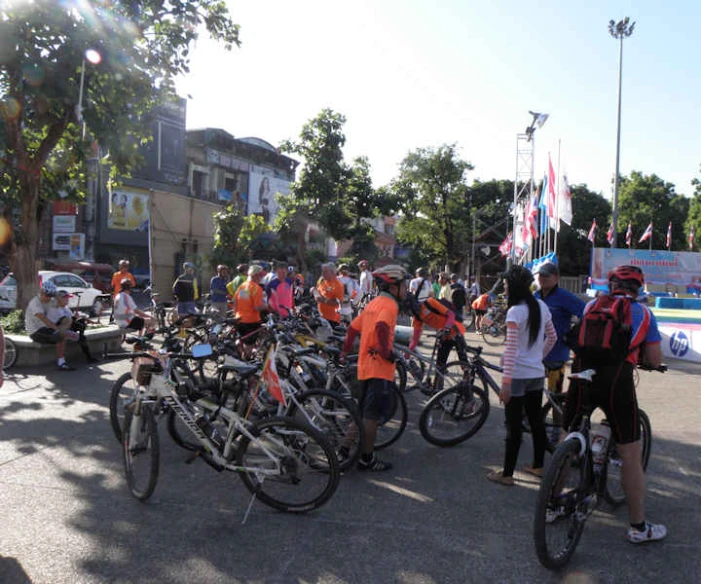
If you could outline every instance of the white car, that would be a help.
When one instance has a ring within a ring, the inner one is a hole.
[[[65,290],[71,294],[69,301],[69,307],[74,308],[78,307],[82,310],[88,311],[98,317],[109,303],[110,296],[91,286],[82,278],[70,272],[39,271],[39,285],[48,280],[54,283],[59,290]],[[0,311],[7,311],[16,310],[17,283],[13,274],[9,273],[0,283]]]

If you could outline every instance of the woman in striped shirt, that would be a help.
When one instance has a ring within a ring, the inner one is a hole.
[[[532,465],[524,465],[523,472],[542,477],[546,440],[546,436],[541,414],[542,394],[545,378],[543,359],[551,350],[557,339],[549,309],[541,300],[534,298],[530,288],[534,278],[530,271],[520,266],[512,266],[504,275],[504,285],[508,300],[506,317],[507,333],[505,351],[503,357],[503,372],[500,399],[505,405],[507,433],[503,469],[488,475],[489,480],[508,486],[514,486],[513,473],[517,462],[522,436],[522,417],[525,410],[532,432],[534,457]]]

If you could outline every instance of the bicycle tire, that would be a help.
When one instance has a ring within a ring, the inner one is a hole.
[[[292,402],[288,410],[287,415],[311,426],[322,433],[329,440],[337,455],[340,470],[344,471],[355,466],[361,454],[364,441],[364,430],[360,414],[356,405],[353,401],[333,392],[320,389],[312,389],[297,394],[296,398],[304,412],[300,412],[296,404]],[[346,456],[339,456],[345,446],[348,452]]]
[[[604,493],[604,498],[611,506],[615,508],[623,504],[626,500],[626,496],[623,490],[621,473],[622,465],[616,450],[616,444],[613,436],[611,436],[608,451],[606,486]],[[651,444],[651,427],[649,419],[647,415],[643,410],[639,410],[639,420],[641,435],[641,461],[644,472],[647,468],[650,456]]]
[[[402,361],[398,360],[395,363],[396,366],[395,369],[394,381],[400,391],[404,392],[407,391],[407,379],[408,381],[406,366]],[[422,368],[425,368],[423,362],[420,362]]]
[[[491,325],[487,327],[482,327],[483,332],[482,337],[486,344],[493,346],[497,346],[503,344],[506,339],[506,328],[505,323],[501,325]]]
[[[391,414],[385,420],[381,420],[378,426],[375,440],[374,449],[379,450],[386,448],[395,443],[401,436],[406,428],[408,420],[408,410],[406,400],[402,392],[395,386],[392,396],[393,402],[391,408]]]
[[[465,441],[477,433],[487,419],[490,408],[488,396],[484,391],[475,385],[466,383],[445,389],[431,397],[423,409],[419,419],[419,429],[424,439],[435,446],[448,447],[456,445]]]
[[[4,338],[4,353],[3,370],[6,370],[10,368],[16,363],[17,357],[17,349],[15,343],[5,335]]]
[[[112,385],[110,389],[109,406],[110,425],[118,442],[122,443],[122,429],[124,425],[125,413],[125,409],[133,402],[137,392],[138,386],[132,378],[131,372],[127,372],[118,378]]]
[[[123,456],[125,475],[128,487],[132,495],[140,501],[145,501],[152,495],[157,483],[159,471],[160,450],[157,426],[153,410],[150,405],[142,404],[139,416],[135,416],[132,408],[126,408],[124,419],[123,436]],[[143,482],[136,476],[142,472],[136,470],[137,461],[145,465],[146,476]]]
[[[203,449],[202,445],[198,442],[188,440],[185,436],[191,436],[192,432],[187,428],[187,432],[182,432],[178,429],[178,425],[182,423],[178,415],[174,410],[169,408],[168,411],[166,421],[166,429],[171,438],[176,445],[184,449],[192,451],[199,451]]]
[[[558,446],[543,477],[537,498],[534,525],[534,540],[537,556],[542,565],[551,570],[558,570],[568,562],[576,549],[584,528],[584,522],[577,508],[585,478],[584,465],[579,455],[580,443],[575,439],[569,439]],[[549,540],[550,527],[554,530],[559,527],[564,529],[565,536],[563,545],[556,545]],[[555,513],[555,509],[562,510],[562,514],[557,516],[553,521],[546,521],[546,517]],[[579,464],[570,464],[574,461],[579,461]],[[569,490],[565,483],[569,483]]]
[[[339,484],[340,474],[338,462],[333,448],[325,437],[318,431],[289,417],[278,417],[258,421],[251,426],[251,433],[255,436],[254,440],[242,435],[237,452],[237,466],[252,468],[251,472],[240,470],[240,477],[247,489],[263,503],[277,510],[293,513],[305,513],[323,505],[333,496]],[[263,464],[267,471],[276,468],[276,463],[262,449],[278,454],[281,471],[279,475],[260,480],[253,469],[260,469]],[[301,494],[300,487],[309,483],[313,478],[320,485],[310,497]],[[282,493],[283,486],[291,487]]]

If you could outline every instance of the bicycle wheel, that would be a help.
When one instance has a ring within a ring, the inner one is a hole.
[[[6,336],[4,336],[4,353],[3,370],[6,370],[12,367],[15,363],[17,359],[17,349],[15,343],[10,339]]]
[[[491,346],[497,346],[503,344],[506,338],[506,326],[503,324],[494,324],[487,327],[482,327],[483,332],[482,337],[487,344]]]
[[[419,420],[419,428],[422,436],[430,443],[442,447],[453,446],[467,440],[480,429],[488,417],[490,406],[488,396],[483,390],[466,382],[462,382],[456,386],[445,389],[432,397],[424,407]]]
[[[198,442],[196,442],[192,432],[179,417],[174,410],[169,408],[166,420],[166,426],[168,433],[173,441],[176,445],[187,450],[198,451],[204,447]]]
[[[402,392],[395,386],[392,396],[391,414],[379,423],[375,440],[374,450],[379,450],[387,447],[396,442],[402,435],[406,427],[408,419],[408,412],[406,400]]]
[[[139,387],[132,377],[131,372],[127,372],[118,378],[113,384],[110,390],[109,405],[110,423],[114,434],[117,440],[121,443],[122,439],[122,429],[124,425],[125,409],[134,401]]]
[[[583,530],[587,512],[584,493],[585,477],[583,458],[579,455],[580,443],[574,438],[560,444],[553,456],[542,480],[537,499],[534,526],[534,540],[538,559],[544,567],[553,570],[561,568],[569,561],[577,546]]]
[[[156,421],[151,405],[142,404],[140,414],[135,416],[132,407],[125,409],[123,433],[123,456],[125,475],[128,486],[133,496],[139,500],[144,501],[150,497],[156,486],[159,470],[159,441]]]
[[[244,467],[240,472],[240,476],[247,489],[266,505],[279,510],[294,513],[303,513],[318,508],[329,500],[338,486],[340,475],[337,459],[332,447],[319,431],[288,417],[261,420],[252,425],[251,432],[255,438],[241,437],[237,453],[237,465]]]
[[[396,366],[395,369],[394,381],[397,386],[399,390],[403,392],[407,390],[407,371],[405,365],[402,361],[398,360],[395,363]],[[422,367],[424,367],[423,363],[419,362]]]
[[[344,398],[338,394],[323,390],[312,389],[301,393],[296,396],[300,409],[293,401],[287,414],[302,423],[308,424],[323,434],[330,442],[338,457],[340,470],[343,471],[355,465],[361,453],[364,437],[364,430],[356,404],[351,400]]]
[[[626,497],[622,484],[622,462],[617,451],[617,446],[612,435],[610,442],[608,456],[606,482],[606,488],[604,492],[604,497],[609,504],[615,508],[625,502]],[[651,428],[649,419],[645,411],[639,410],[639,420],[641,436],[641,459],[643,470],[645,471],[649,461],[651,446]]]

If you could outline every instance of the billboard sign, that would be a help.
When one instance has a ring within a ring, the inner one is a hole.
[[[608,287],[607,276],[608,272],[617,266],[626,265],[638,266],[643,270],[646,284],[676,286],[680,292],[697,293],[701,290],[701,253],[658,250],[596,248],[592,250],[590,272],[593,289],[604,290]]]
[[[120,189],[112,192],[109,196],[109,212],[107,220],[108,227],[112,229],[131,231],[144,231],[148,229],[149,219],[149,195],[144,192],[132,191]]]
[[[76,215],[54,215],[53,218],[53,234],[64,233],[74,233],[76,229]]]
[[[257,214],[262,215],[265,221],[271,226],[278,212],[278,205],[275,199],[276,194],[280,193],[284,195],[289,195],[290,191],[290,183],[289,179],[278,176],[275,170],[252,166],[249,178],[248,205],[248,214]]]

